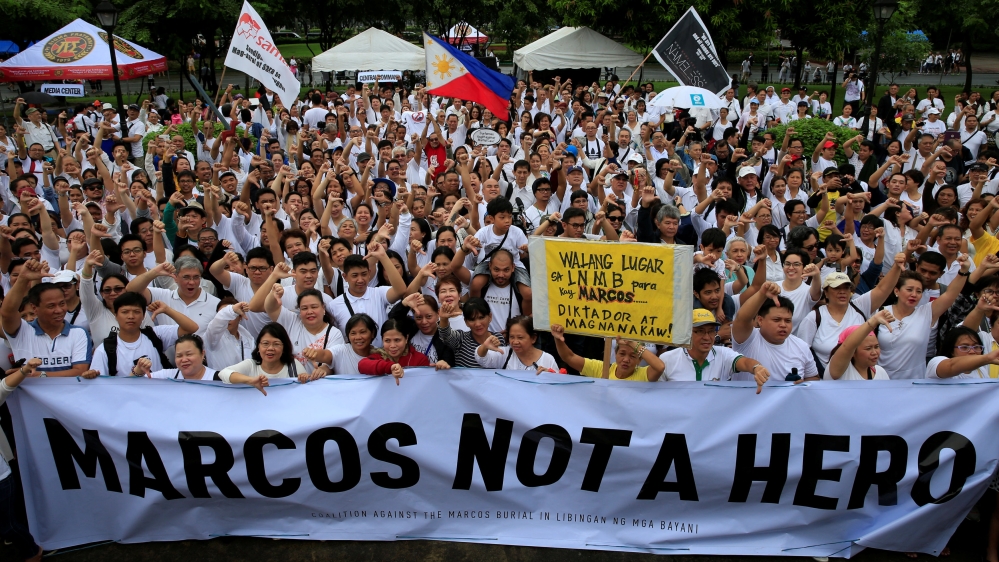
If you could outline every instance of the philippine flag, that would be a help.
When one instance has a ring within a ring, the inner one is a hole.
[[[473,57],[465,54],[438,38],[424,32],[424,44],[426,60],[427,91],[431,94],[448,97],[455,97],[480,103],[498,117],[505,120],[508,116],[509,102],[515,83],[511,77],[491,70]]]

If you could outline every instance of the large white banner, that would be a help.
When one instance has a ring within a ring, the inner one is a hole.
[[[301,86],[275,44],[266,26],[259,15],[247,0],[244,0],[243,5],[224,64],[228,67],[241,71],[256,79],[266,87],[276,92],[285,106],[290,106],[298,96]]]
[[[31,379],[10,398],[32,534],[47,550],[102,540],[132,542],[195,539],[234,535],[331,540],[429,539],[568,548],[695,554],[850,556],[866,547],[937,554],[991,480],[999,451],[999,387],[995,382],[926,384],[920,381],[775,383],[758,395],[749,383],[629,383],[525,372],[408,370],[398,387],[390,377],[347,377],[269,387],[267,397],[250,387],[138,379]]]

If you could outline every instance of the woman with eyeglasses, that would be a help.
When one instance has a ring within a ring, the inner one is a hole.
[[[960,326],[950,331],[944,338],[938,348],[938,355],[930,360],[926,366],[925,377],[929,379],[936,378],[947,378],[966,379],[971,378],[986,379],[990,377],[990,365],[999,365],[999,350],[993,350],[983,354],[985,348],[978,332],[971,328]]]
[[[82,310],[88,319],[92,341],[101,342],[119,328],[113,307],[114,300],[124,292],[128,281],[124,274],[112,273],[102,276],[99,296],[95,289],[94,270],[97,266],[105,261],[103,253],[96,250],[87,255],[82,271],[79,292]],[[147,314],[141,325],[142,327],[153,326],[152,322]]]
[[[264,387],[269,386],[269,378],[296,378],[301,382],[308,382],[310,377],[303,365],[294,358],[294,348],[285,328],[277,323],[273,322],[265,325],[257,336],[254,349],[250,358],[222,370],[218,374],[220,379],[227,384],[246,384],[255,387],[266,395]]]

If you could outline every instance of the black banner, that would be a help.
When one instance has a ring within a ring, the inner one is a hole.
[[[661,64],[683,85],[700,87],[722,95],[729,87],[731,82],[730,77],[721,62],[714,47],[712,39],[695,9],[691,7],[676,23],[655,47],[654,54]]]

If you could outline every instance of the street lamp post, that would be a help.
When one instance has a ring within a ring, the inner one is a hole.
[[[883,35],[885,25],[895,12],[898,6],[897,0],[877,0],[873,5],[875,19],[877,23],[877,34],[875,38],[875,44],[874,51],[871,63],[870,72],[867,89],[867,96],[872,105],[877,103],[876,92],[875,93],[878,77]],[[888,119],[884,116],[879,116],[883,119]]]
[[[110,57],[117,103],[116,110],[120,115],[123,110],[124,106],[115,49],[113,32],[118,20],[119,12],[109,0],[102,0],[95,8],[95,13],[102,27],[108,35],[108,43],[110,51]]]

